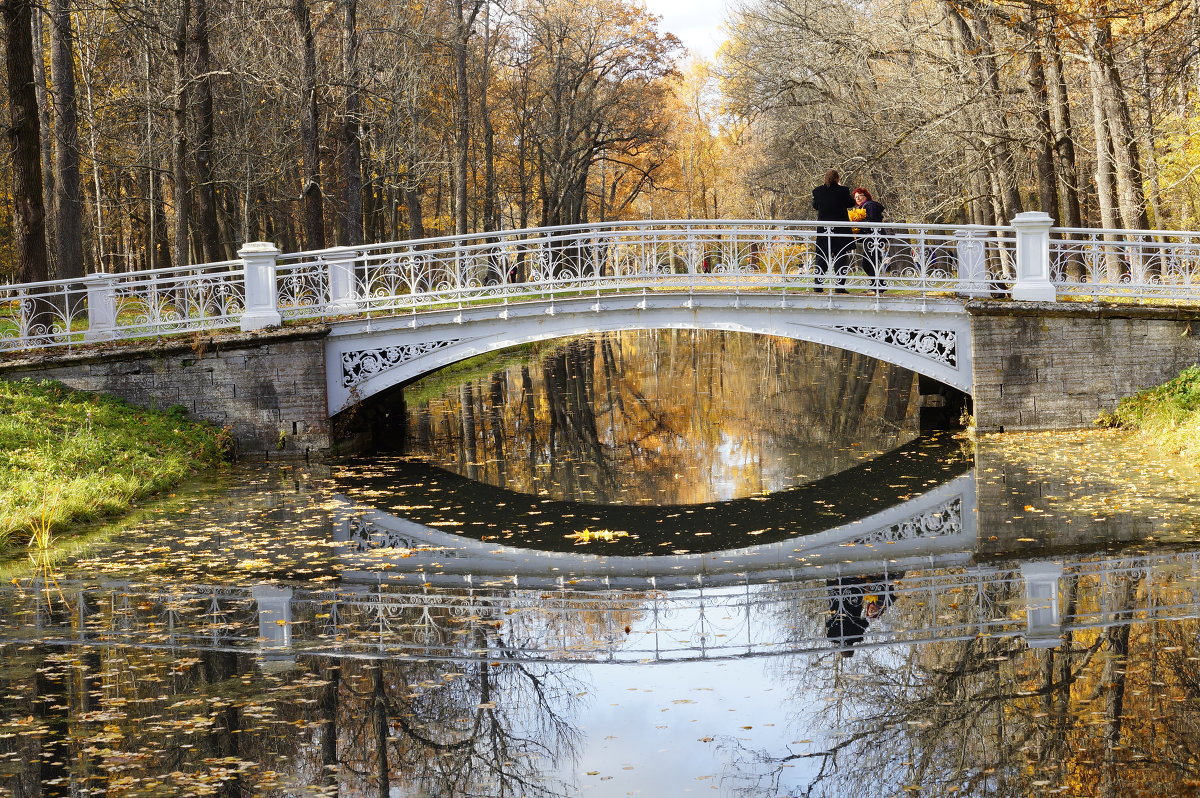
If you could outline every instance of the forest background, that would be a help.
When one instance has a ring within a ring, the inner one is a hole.
[[[1193,228],[1200,216],[1199,1],[962,2],[947,0],[743,0],[724,25],[728,39],[712,61],[691,59],[638,0],[164,0],[0,0],[6,79],[0,89],[7,143],[0,166],[0,281],[28,281],[233,259],[242,242],[267,239],[286,251],[468,232],[638,218],[811,218],[810,191],[827,168],[838,168],[851,184],[868,186],[889,208],[889,218],[915,222],[1004,223],[1021,210],[1043,210],[1064,226]]]

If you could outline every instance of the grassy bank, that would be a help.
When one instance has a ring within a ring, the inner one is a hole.
[[[1097,420],[1101,425],[1135,430],[1163,448],[1180,453],[1194,459],[1200,459],[1200,366],[1191,366],[1167,383],[1138,393],[1121,400],[1116,409],[1111,413],[1104,414]]]
[[[139,499],[177,483],[191,473],[220,464],[227,458],[228,436],[219,429],[188,420],[182,412],[140,410],[111,397],[73,391],[53,382],[0,382],[0,551],[31,539],[41,538],[74,522],[125,511]]]

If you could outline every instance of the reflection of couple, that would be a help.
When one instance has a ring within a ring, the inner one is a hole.
[[[840,175],[835,169],[826,173],[824,184],[813,189],[813,207],[817,212],[817,221],[848,223],[847,226],[819,227],[816,244],[818,270],[836,278],[834,293],[846,293],[845,278],[851,269],[856,233],[864,236],[862,241],[863,269],[871,279],[871,287],[877,290],[881,288],[880,277],[883,271],[883,258],[886,248],[884,234],[879,228],[863,229],[848,227],[849,222],[882,222],[885,207],[874,199],[866,188],[857,188],[852,191],[839,183]]]
[[[826,581],[829,588],[829,608],[826,618],[826,633],[828,638],[836,644],[846,647],[842,652],[842,656],[852,656],[853,651],[850,647],[862,641],[870,622],[880,617],[895,601],[895,592],[892,576],[885,574],[875,574],[866,576],[842,577]]]

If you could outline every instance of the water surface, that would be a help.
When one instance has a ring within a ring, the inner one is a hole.
[[[920,435],[913,375],[841,354],[753,337],[665,333],[613,335],[511,355],[409,392],[410,453],[304,465],[241,465],[215,483],[183,489],[71,553],[9,564],[0,598],[0,767],[12,795],[723,795],[1150,795],[1185,791],[1198,766],[1200,510],[1196,470],[1110,432],[965,438]],[[713,405],[684,391],[707,388]],[[857,390],[862,410],[842,401]]]

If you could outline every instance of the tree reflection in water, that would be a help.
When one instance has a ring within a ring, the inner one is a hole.
[[[596,334],[520,353],[498,353],[480,358],[472,371],[433,376],[409,389],[409,451],[461,475],[521,492],[597,503],[692,504],[769,492],[829,475],[914,439],[919,432],[914,373],[865,356],[795,340],[720,331],[667,330]]]
[[[1183,598],[1192,617],[1197,613],[1195,576],[1151,569],[1107,578],[1077,575],[1064,578],[1060,599],[1066,616],[1091,615],[1099,619],[1064,632],[1058,646],[1034,650],[1019,638],[987,636],[925,645],[873,649],[854,659],[799,657],[777,664],[778,679],[798,686],[796,733],[813,739],[778,751],[753,749],[728,739],[724,744],[736,763],[729,770],[731,784],[744,795],[873,796],[897,794],[1019,796],[1046,794],[1113,796],[1194,794],[1200,778],[1200,624],[1195,619],[1145,622],[1146,605],[1167,607]],[[895,609],[914,621],[928,608],[899,601]],[[1004,586],[993,598],[1002,606],[1021,602]],[[824,705],[813,710],[813,695],[825,695]],[[938,608],[962,611],[952,602]]]
[[[281,651],[237,652],[231,639],[207,649],[170,646],[163,609],[174,606],[183,630],[185,603],[127,588],[145,627],[140,644],[63,647],[79,630],[80,611],[62,592],[44,599],[64,610],[42,616],[43,634],[63,630],[54,647],[7,643],[0,678],[0,772],[9,795],[338,795],[543,796],[579,794],[569,774],[580,757],[593,693],[607,701],[590,662],[608,660],[605,649],[587,643],[606,638],[611,646],[665,624],[674,638],[696,621],[654,607],[654,596],[629,594],[607,607],[598,595],[577,594],[556,619],[549,603],[539,613],[544,620],[511,625],[505,612],[485,614],[497,596],[482,596],[475,612],[413,611],[393,615],[398,635],[439,635],[476,656],[432,659],[363,650],[333,657]],[[1018,617],[1027,604],[1012,566],[950,588],[954,569],[911,570],[895,583],[895,602],[871,621],[882,626],[847,659],[830,649],[783,655],[784,638],[760,639],[746,655],[764,657],[770,683],[793,689],[794,727],[781,748],[753,747],[731,735],[713,741],[723,754],[713,760],[730,794],[868,796],[897,794],[1022,796],[1053,792],[1100,796],[1161,795],[1162,784],[1185,785],[1200,774],[1200,623],[1200,558],[1195,552],[1157,558],[1068,559],[1059,587],[1063,624],[1053,648],[1031,648],[1020,633],[975,634],[917,643],[889,642],[881,627],[908,628],[980,628],[993,617]],[[828,581],[814,580],[798,605],[799,583],[756,596],[747,622],[762,627],[771,612],[777,634],[823,635]],[[318,624],[322,613],[303,610],[294,621],[334,648],[369,618],[343,618],[336,634]],[[710,624],[701,634],[746,632],[735,625]],[[686,681],[688,663],[677,663],[674,673]]]
[[[6,647],[0,765],[6,795],[312,795],[565,796],[572,791],[553,776],[562,762],[573,758],[580,733],[569,719],[579,688],[564,669],[531,663],[477,662],[450,669],[444,663],[357,659],[329,660],[302,658],[292,669],[261,669],[250,655],[209,651],[182,658],[176,652],[128,649],[78,649],[57,653],[32,647]]]
[[[443,387],[411,423],[434,456],[509,491],[465,486],[463,478],[426,467],[396,470],[388,457],[350,465],[239,466],[224,489],[169,498],[78,553],[34,568],[10,564],[0,589],[0,796],[439,796],[443,798],[649,793],[653,769],[674,779],[654,795],[710,790],[722,796],[1185,795],[1200,782],[1200,555],[1195,471],[1145,462],[1106,439],[1078,440],[1055,458],[1030,437],[1006,453],[984,439],[966,453],[910,442],[914,392],[911,375],[783,341],[728,335],[706,350],[684,333],[592,338]],[[566,533],[635,513],[667,544],[653,558],[624,538],[581,545]],[[831,593],[849,587],[886,605],[852,641],[830,637]],[[622,501],[573,520],[557,509],[615,498]],[[724,396],[713,406],[657,404],[663,396]],[[1036,615],[1032,586],[1052,586],[1050,619]],[[498,529],[518,523],[530,530],[506,543]],[[703,505],[653,506],[702,497]]]

